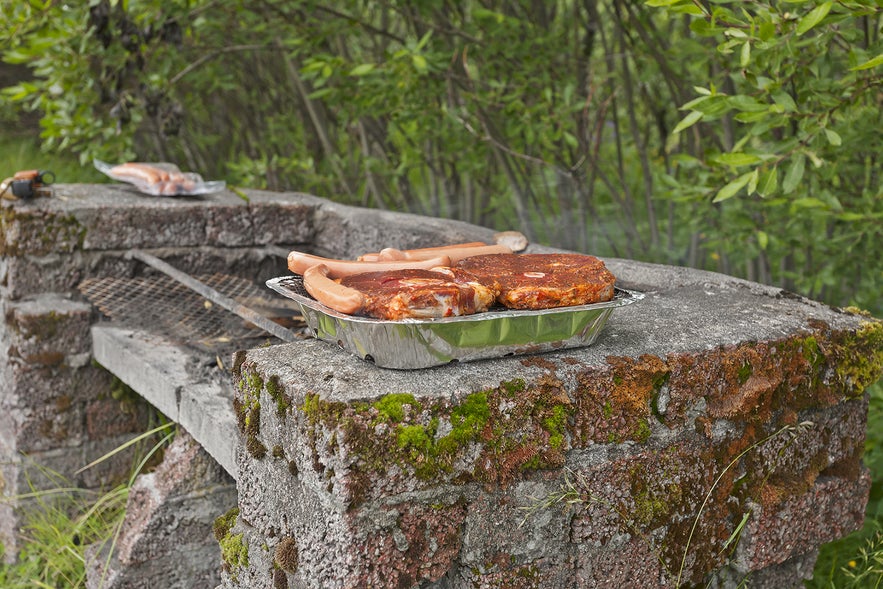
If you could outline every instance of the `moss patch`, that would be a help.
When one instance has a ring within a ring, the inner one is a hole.
[[[237,381],[239,393],[233,400],[233,406],[239,430],[245,437],[245,448],[255,459],[263,459],[267,453],[266,446],[259,440],[261,416],[260,394],[265,385],[262,378],[254,372],[240,367],[240,375]]]
[[[655,356],[644,355],[638,358],[608,357],[608,367],[590,369],[579,374],[573,435],[575,446],[585,446],[591,443],[620,443],[627,440],[643,442],[650,438],[651,431],[649,421],[654,418],[651,408],[651,401],[657,400],[661,387],[667,383],[670,375],[670,369],[667,362]]]
[[[38,210],[26,210],[13,207],[3,207],[0,211],[0,255],[14,257],[25,255],[44,255],[50,253],[68,253],[78,250],[82,250],[87,230],[74,215],[64,215]]]
[[[571,405],[559,381],[547,376],[529,384],[520,379],[505,381],[495,388],[473,392],[457,401],[419,399],[408,393],[390,394],[370,403],[329,403],[314,395],[307,395],[301,408],[309,426],[308,434],[314,453],[314,462],[321,465],[323,453],[339,451],[329,440],[342,440],[347,451],[359,459],[350,469],[348,490],[354,502],[359,503],[374,481],[385,476],[389,466],[395,465],[427,484],[443,481],[465,482],[475,480],[491,485],[504,485],[521,476],[524,471],[561,466],[570,443],[567,431]]]

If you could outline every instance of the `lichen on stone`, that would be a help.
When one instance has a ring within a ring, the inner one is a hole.
[[[285,537],[279,542],[274,551],[274,563],[282,570],[288,573],[293,573],[297,572],[299,563],[299,552],[296,540],[292,537]]]

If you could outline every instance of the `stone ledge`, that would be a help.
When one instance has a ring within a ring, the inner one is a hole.
[[[141,195],[126,185],[110,184],[59,184],[54,186],[53,197],[5,203],[0,211],[0,253],[7,256],[65,254],[86,250],[104,250],[177,246],[192,247],[210,245],[229,247],[263,245],[270,243],[305,243],[311,240],[311,216],[321,200],[311,195],[248,190],[248,201],[228,191],[197,197],[170,198]]]
[[[230,475],[236,478],[235,447],[235,419],[231,406],[232,390],[218,379],[206,379],[205,373],[193,365],[200,355],[187,351],[160,336],[109,325],[92,326],[95,359],[138,393],[171,420],[183,426]]]

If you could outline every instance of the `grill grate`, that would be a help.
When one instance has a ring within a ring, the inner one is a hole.
[[[87,279],[80,284],[79,289],[105,316],[120,324],[164,335],[176,342],[211,350],[217,353],[243,347],[243,340],[280,341],[237,316],[214,304],[172,278],[162,275],[135,278],[105,278]],[[195,277],[206,285],[307,338],[307,329],[298,308],[289,301],[279,298],[268,299],[267,293],[249,280],[226,274],[217,273]]]

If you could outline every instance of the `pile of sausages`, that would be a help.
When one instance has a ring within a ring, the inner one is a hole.
[[[140,191],[154,195],[172,196],[191,193],[196,187],[196,181],[190,176],[181,172],[170,172],[159,167],[143,163],[130,162],[113,166],[107,173],[114,179],[135,185]]]

